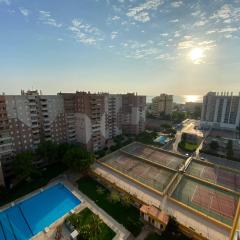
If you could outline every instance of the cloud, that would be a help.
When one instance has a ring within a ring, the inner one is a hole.
[[[206,25],[206,23],[209,21],[205,20],[201,20],[196,22],[192,25],[196,27],[200,27]]]
[[[230,32],[228,33],[236,32],[238,29],[234,27],[225,27],[227,28],[223,28],[218,31],[220,33],[221,33]]]
[[[19,9],[20,13],[24,16],[28,16],[30,13],[31,12],[27,9],[22,7],[20,8]]]
[[[111,39],[113,40],[117,37],[119,33],[115,31],[114,30],[111,34]]]
[[[143,22],[146,22],[150,21],[150,18],[148,13],[146,12],[140,12],[139,14],[135,15],[134,19],[137,21],[145,23]]]
[[[8,5],[10,5],[11,1],[10,3],[10,0],[0,0],[0,5],[2,3]]]
[[[144,3],[140,4],[137,6],[129,9],[127,13],[127,16],[132,18],[137,21],[144,22],[146,22],[150,20],[149,13],[148,11],[151,10],[156,10],[159,6],[163,4],[165,2],[162,0],[146,0]]]
[[[211,16],[211,19],[226,19],[230,18],[232,13],[231,8],[229,4],[224,4],[222,7]]]
[[[201,42],[193,40],[187,40],[185,41],[180,41],[177,46],[178,49],[181,50],[193,48],[200,47],[204,50],[209,50],[216,46],[215,41],[211,40],[206,40]]]
[[[179,19],[175,19],[168,21],[171,23],[175,23],[179,22]]]
[[[58,23],[57,22],[51,15],[51,13],[47,11],[41,11],[43,10],[39,11],[40,16],[39,17],[40,21],[44,23],[45,24],[47,24],[58,28],[62,27],[62,24]]]
[[[194,46],[194,42],[190,40],[186,40],[188,41],[182,41],[178,43],[178,49],[185,49],[192,48]]]
[[[174,37],[176,38],[181,36],[180,35],[179,31],[175,31]]]
[[[69,28],[70,32],[71,30],[74,35],[74,38],[79,42],[88,45],[95,45],[97,42],[98,41],[102,40],[100,32],[98,29],[88,24],[83,23],[80,19],[74,19],[72,20],[72,24]]]
[[[182,4],[183,6],[183,2],[181,1],[174,1],[171,3],[172,7],[173,7],[177,8],[181,6]]]
[[[112,19],[114,21],[116,21],[120,19],[120,17],[118,16],[113,16]]]

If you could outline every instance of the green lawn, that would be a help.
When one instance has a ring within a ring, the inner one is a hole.
[[[126,207],[125,206],[120,203],[122,202],[113,203],[108,200],[109,192],[106,188],[90,177],[84,177],[79,180],[78,183],[79,190],[83,192],[85,194],[90,198],[95,201],[96,204],[104,210],[110,215],[117,221],[121,224],[125,226],[134,236],[137,236],[140,232],[143,225],[140,220],[140,216],[139,211],[138,209],[132,206]],[[104,192],[101,194],[96,191],[98,187],[104,188]]]
[[[81,236],[81,229],[85,229],[84,230],[89,227],[90,227],[90,233],[91,235],[91,230],[93,235],[91,239],[92,240],[109,240],[113,239],[116,234],[113,230],[108,227],[105,223],[101,221],[99,217],[93,213],[90,209],[86,208],[74,216],[70,216],[69,219],[76,228],[78,231],[78,226],[80,226],[80,230],[79,231]],[[97,226],[100,228],[96,228],[96,221],[97,220],[93,221],[93,218],[98,219],[99,222],[100,220],[100,224]],[[93,229],[93,225],[95,227],[96,233]],[[83,238],[83,239],[87,239],[90,237],[88,236],[88,237]],[[74,220],[76,220],[77,224],[76,225]],[[95,234],[95,236],[94,237],[94,232]],[[72,221],[70,220],[73,219]]]
[[[178,146],[182,149],[190,152],[193,152],[197,149],[198,145],[196,144],[194,144],[186,142],[181,141]]]
[[[64,172],[64,170],[67,170],[65,166],[59,163],[50,166],[44,171],[41,172],[40,175],[34,177],[34,178],[31,182],[24,181],[20,183],[11,190],[4,190],[0,192],[0,206],[12,201],[29,193],[45,185],[53,178]]]

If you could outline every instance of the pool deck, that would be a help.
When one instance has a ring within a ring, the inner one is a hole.
[[[94,202],[81,192],[79,191],[75,182],[79,177],[75,179],[71,179],[64,175],[52,181],[47,185],[28,194],[20,198],[1,207],[0,208],[0,212],[10,207],[14,204],[21,202],[41,192],[46,189],[59,183],[61,183],[76,197],[81,201],[80,205],[76,206],[73,210],[77,213],[81,211],[85,208],[89,208],[90,210],[101,218],[105,224],[109,226],[116,234],[113,240],[125,240],[129,238],[130,232],[117,222],[103,210],[97,206]],[[62,227],[62,236],[61,240],[70,240],[70,233],[64,224],[65,218],[71,214],[70,212],[60,218],[48,227],[48,231],[43,231],[39,233],[30,239],[35,240],[55,240],[56,229],[60,226]]]
[[[52,185],[56,184],[60,182],[64,184],[72,193],[76,197],[81,200],[81,204],[73,210],[77,213],[81,211],[85,208],[89,208],[90,210],[101,218],[105,224],[109,226],[116,234],[114,238],[114,240],[123,240],[128,239],[129,235],[130,237],[130,232],[123,227],[122,225],[117,222],[110,216],[104,211],[95,204],[94,202],[81,192],[72,183],[66,179],[63,178],[63,180],[57,180],[56,182],[52,182],[51,185]],[[68,230],[67,230],[65,226],[64,221],[69,214],[68,212],[66,215],[59,219],[51,225],[48,227],[48,231],[47,233],[44,231],[33,237],[32,240],[44,240],[48,239],[51,240],[55,240],[55,234],[58,226],[62,226],[62,231],[63,237],[60,239],[65,240],[69,240],[69,236],[70,234]],[[48,186],[45,187],[49,187],[49,184]]]

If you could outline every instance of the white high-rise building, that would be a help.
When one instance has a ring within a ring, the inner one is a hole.
[[[209,127],[225,129],[234,130],[240,125],[240,95],[236,96],[235,97],[232,93],[230,94],[225,92],[220,94],[219,94],[215,92],[208,92],[203,98],[203,103],[201,117],[201,126],[204,127]]]

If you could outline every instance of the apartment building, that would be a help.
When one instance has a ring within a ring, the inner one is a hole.
[[[107,138],[107,134],[106,129],[107,121],[106,121],[108,105],[108,95],[104,93],[95,93],[93,94],[89,92],[76,92],[75,94],[69,93],[60,93],[59,96],[62,96],[64,101],[64,109],[66,114],[67,128],[67,137],[69,142],[83,144],[86,148],[90,150],[97,151],[101,149],[105,146],[105,142]]]
[[[50,140],[59,143],[66,142],[66,124],[62,98],[59,96],[42,95],[35,91],[29,91],[27,92],[21,91],[21,95],[4,95],[0,96],[0,155],[2,170],[5,175],[12,175],[12,160],[14,155],[19,152],[36,149],[41,140]],[[42,165],[48,164],[40,161],[35,164]]]
[[[132,93],[127,93],[129,94],[122,95],[122,103],[121,118],[121,122],[122,132],[125,134],[131,134],[135,135],[140,133],[144,131],[145,127],[146,103],[146,96],[139,96]]]
[[[240,124],[240,94],[237,96],[232,94],[234,93],[229,94],[228,92],[222,92],[221,94],[214,92],[209,92],[204,96],[201,117],[201,126],[204,127],[209,127],[225,129],[231,130],[235,130]]]
[[[159,96],[157,96],[152,99],[152,115],[155,117],[168,116],[172,114],[173,106],[173,95],[162,94]]]
[[[24,151],[36,149],[41,141],[52,141],[56,143],[64,143],[64,142],[81,144],[91,151],[98,151],[105,147],[107,140],[121,134],[137,134],[144,131],[145,125],[146,97],[137,95],[132,93],[128,94],[119,94],[97,93],[84,92],[68,93],[60,93],[56,95],[44,95],[40,92],[36,91],[21,91],[21,95],[0,95],[0,155],[1,169],[6,177],[12,175],[12,160],[15,154]],[[37,165],[42,166],[49,164],[42,160],[38,160]]]
[[[64,100],[64,106],[67,124],[67,134],[69,142],[76,142],[84,145],[87,149],[95,151],[101,150],[105,145],[107,140],[121,134],[137,134],[145,130],[146,96],[138,96],[132,93],[126,94],[116,94],[81,92],[76,92],[75,94],[69,93],[60,93]]]

